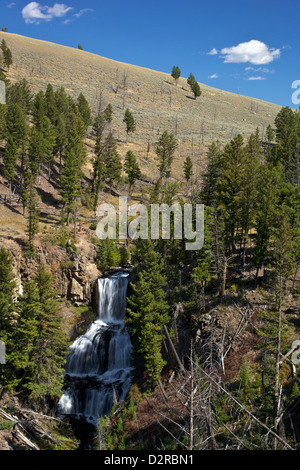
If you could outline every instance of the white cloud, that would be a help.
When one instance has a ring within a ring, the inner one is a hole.
[[[11,3],[7,5],[8,8],[12,8],[17,5],[16,4],[15,2],[14,2]]]
[[[218,78],[218,74],[216,73],[211,75],[207,78],[211,79],[214,79]]]
[[[77,13],[74,14],[74,17],[79,18],[83,15],[88,12],[93,12],[94,10],[90,8],[85,8],[87,9],[82,9]]]
[[[214,48],[209,52],[206,54],[211,55],[217,55],[218,54],[218,50],[215,48]]]
[[[258,76],[250,76],[252,77],[248,77],[247,80],[253,81],[258,80],[266,80],[266,77]]]
[[[280,49],[269,48],[266,44],[260,41],[256,40],[251,40],[248,42],[241,43],[236,46],[221,49],[221,53],[224,59],[224,63],[242,63],[249,62],[256,65],[263,65],[268,64],[276,59],[280,58]]]
[[[250,71],[266,73],[274,73],[275,71],[274,69],[270,69],[265,67],[256,67],[258,68],[251,67],[247,67],[246,66],[245,71]]]
[[[51,7],[47,6],[43,6],[36,2],[31,2],[25,6],[22,11],[22,15],[24,20],[26,24],[31,24],[35,23],[38,24],[42,21],[50,21],[55,18],[59,18],[65,16],[72,8],[64,4],[60,4],[56,3]]]

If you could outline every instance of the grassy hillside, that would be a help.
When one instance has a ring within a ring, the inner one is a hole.
[[[200,176],[205,160],[205,155],[208,144],[217,139],[224,143],[240,132],[246,137],[258,128],[263,136],[268,124],[272,125],[280,107],[276,105],[210,87],[201,83],[202,96],[195,101],[184,77],[180,78],[176,87],[171,75],[136,66],[122,63],[87,52],[13,34],[0,32],[0,40],[5,39],[13,55],[14,63],[8,74],[8,78],[13,82],[26,77],[34,92],[45,88],[49,82],[55,87],[63,86],[69,94],[77,97],[80,92],[84,93],[95,113],[100,105],[112,104],[114,113],[112,129],[119,141],[121,156],[130,148],[135,151],[144,173],[150,177],[155,178],[156,167],[154,157],[153,145],[164,130],[175,133],[180,143],[174,162],[173,175],[181,179],[183,159],[189,154],[192,158],[196,169],[196,176]],[[136,131],[126,144],[126,134],[123,119],[126,108],[130,109],[136,121]],[[147,156],[148,144],[151,150]]]

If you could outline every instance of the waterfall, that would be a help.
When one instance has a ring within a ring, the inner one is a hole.
[[[71,346],[66,362],[64,392],[58,404],[57,415],[64,416],[83,417],[88,421],[96,424],[99,417],[108,414],[113,405],[114,397],[119,401],[125,398],[131,385],[131,375],[130,360],[132,345],[124,321],[126,309],[126,299],[129,273],[119,272],[107,278],[102,278],[98,280],[99,301],[98,306],[98,319],[90,325],[86,333],[78,338]]]

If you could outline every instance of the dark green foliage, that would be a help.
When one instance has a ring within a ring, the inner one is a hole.
[[[76,200],[80,195],[81,187],[82,169],[86,156],[86,152],[82,141],[78,135],[76,135],[75,129],[73,136],[69,140],[65,150],[64,163],[61,173],[60,181],[61,187],[61,193],[62,199],[65,204],[65,208],[67,215],[67,224],[69,224],[71,213],[75,211],[76,207]]]
[[[102,113],[100,110],[94,121],[93,129],[95,136],[95,156],[93,164],[93,177],[92,186],[94,194],[94,209],[95,211],[97,206],[98,200],[98,195],[101,188],[103,187],[105,175],[104,158],[103,152],[104,146],[104,132],[106,128],[112,120],[112,106],[109,104]]]
[[[40,126],[42,120],[46,114],[46,109],[45,96],[43,91],[39,91],[35,96],[33,100],[32,107],[32,114],[33,120],[36,126]]]
[[[136,244],[136,251],[134,261],[137,268],[137,276],[135,281],[132,285],[133,294],[128,299],[128,306],[127,311],[129,327],[133,334],[134,348],[133,364],[138,374],[147,371],[149,378],[149,384],[154,387],[159,381],[161,372],[165,364],[161,351],[163,335],[163,328],[167,323],[169,319],[168,312],[169,308],[165,298],[165,293],[166,279],[163,273],[163,264],[161,258],[155,250],[152,242],[148,240],[139,240]]]
[[[243,137],[239,134],[225,147],[222,158],[222,173],[219,179],[218,193],[219,197],[219,207],[224,220],[225,230],[225,239],[227,250],[229,251],[234,247],[236,230],[239,226],[239,219],[242,207],[242,203],[241,196],[243,191],[244,175],[244,170],[246,158],[246,151],[244,144]]]
[[[128,136],[129,133],[133,133],[136,129],[136,126],[134,118],[132,114],[129,109],[126,109],[123,121],[126,125],[126,130]]]
[[[114,241],[109,238],[100,241],[99,246],[97,253],[98,259],[98,264],[99,270],[103,272],[109,269],[114,267],[118,267],[121,263],[121,258],[120,251],[116,245]]]
[[[195,99],[200,96],[201,96],[202,93],[200,87],[199,83],[196,80],[193,74],[191,73],[188,78],[187,81],[187,82],[190,87],[192,92],[193,92],[194,96]]]
[[[166,131],[164,132],[156,144],[156,154],[158,158],[159,162],[159,168],[160,178],[166,178],[170,177],[171,171],[171,167],[173,160],[175,151],[178,147],[178,143],[173,134]]]
[[[179,67],[177,66],[173,66],[171,75],[174,79],[177,86],[177,82],[181,75],[181,71]]]
[[[12,327],[12,319],[11,315],[13,308],[13,298],[15,291],[16,285],[14,280],[15,278],[12,268],[12,263],[13,259],[9,252],[3,248],[0,248],[0,339],[5,343]]]
[[[15,175],[16,166],[17,162],[17,148],[14,139],[11,135],[9,135],[7,141],[3,159],[5,168],[5,176],[11,187],[11,183]]]
[[[49,180],[50,178],[51,166],[54,160],[54,148],[56,137],[54,128],[51,123],[49,118],[44,115],[41,120],[38,126],[32,128],[30,137],[28,154],[30,163],[31,169],[34,175],[37,175],[41,164],[44,164],[48,166],[49,176]]]
[[[120,158],[117,149],[116,141],[111,131],[106,138],[104,142],[102,152],[103,172],[104,180],[110,185],[119,181],[121,176],[122,170],[122,166]]]
[[[136,180],[138,180],[141,176],[141,171],[138,165],[135,155],[130,151],[128,151],[126,155],[125,160],[124,168],[126,173],[128,177],[129,185],[129,194],[131,194],[131,190]]]
[[[7,44],[5,40],[3,39],[1,43],[1,47],[3,58],[4,65],[9,69],[13,62],[11,50],[7,47]]]
[[[19,315],[10,336],[10,340],[8,344],[8,361],[9,369],[7,373],[5,386],[7,390],[18,388],[29,393],[28,397],[37,404],[44,405],[49,404],[49,400],[57,400],[61,394],[63,381],[62,372],[68,345],[67,335],[61,330],[62,318],[58,312],[58,304],[54,297],[52,286],[52,278],[45,268],[41,267],[36,278],[28,281],[24,286],[23,296],[19,300],[18,307]]]
[[[200,88],[200,86],[198,82],[194,81],[191,86],[191,89],[194,95],[194,97],[195,99],[200,96],[201,96],[202,92]]]
[[[19,104],[12,104],[8,106],[6,114],[6,132],[7,136],[11,136],[13,138],[16,145],[18,149],[23,145],[26,137],[27,128],[26,123],[26,119],[21,107]]]
[[[192,85],[195,81],[195,77],[191,72],[187,80],[187,84],[191,87]]]
[[[184,164],[184,174],[186,181],[189,181],[191,178],[193,174],[193,164],[191,158],[188,156],[185,161]]]
[[[92,115],[90,107],[87,100],[83,94],[84,93],[80,93],[80,94],[77,101],[78,109],[84,123],[86,130],[91,124],[92,126]]]
[[[28,244],[27,242],[26,252],[27,256],[34,256],[35,252],[34,239],[38,232],[39,228],[39,200],[38,195],[34,186],[32,178],[29,183],[27,197],[27,207],[28,211],[27,222]]]
[[[216,209],[218,205],[218,199],[217,190],[222,170],[221,164],[222,160],[221,152],[220,148],[220,144],[217,142],[210,145],[207,155],[207,159],[208,161],[207,165],[206,170],[203,175],[203,180],[201,192],[200,197],[201,201],[204,205],[212,207]]]
[[[17,104],[21,107],[23,114],[28,116],[31,110],[33,96],[28,82],[25,78],[15,83],[8,85],[6,91],[6,101],[8,106]]]

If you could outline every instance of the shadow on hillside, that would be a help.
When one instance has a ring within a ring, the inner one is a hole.
[[[55,208],[59,209],[59,200],[53,196],[54,195],[50,193],[41,188],[37,187],[39,188],[36,188],[38,194],[41,199],[42,203],[46,205],[54,206]]]
[[[23,209],[19,210],[8,201],[5,201],[3,204],[10,210],[15,213],[19,215],[23,215]]]

